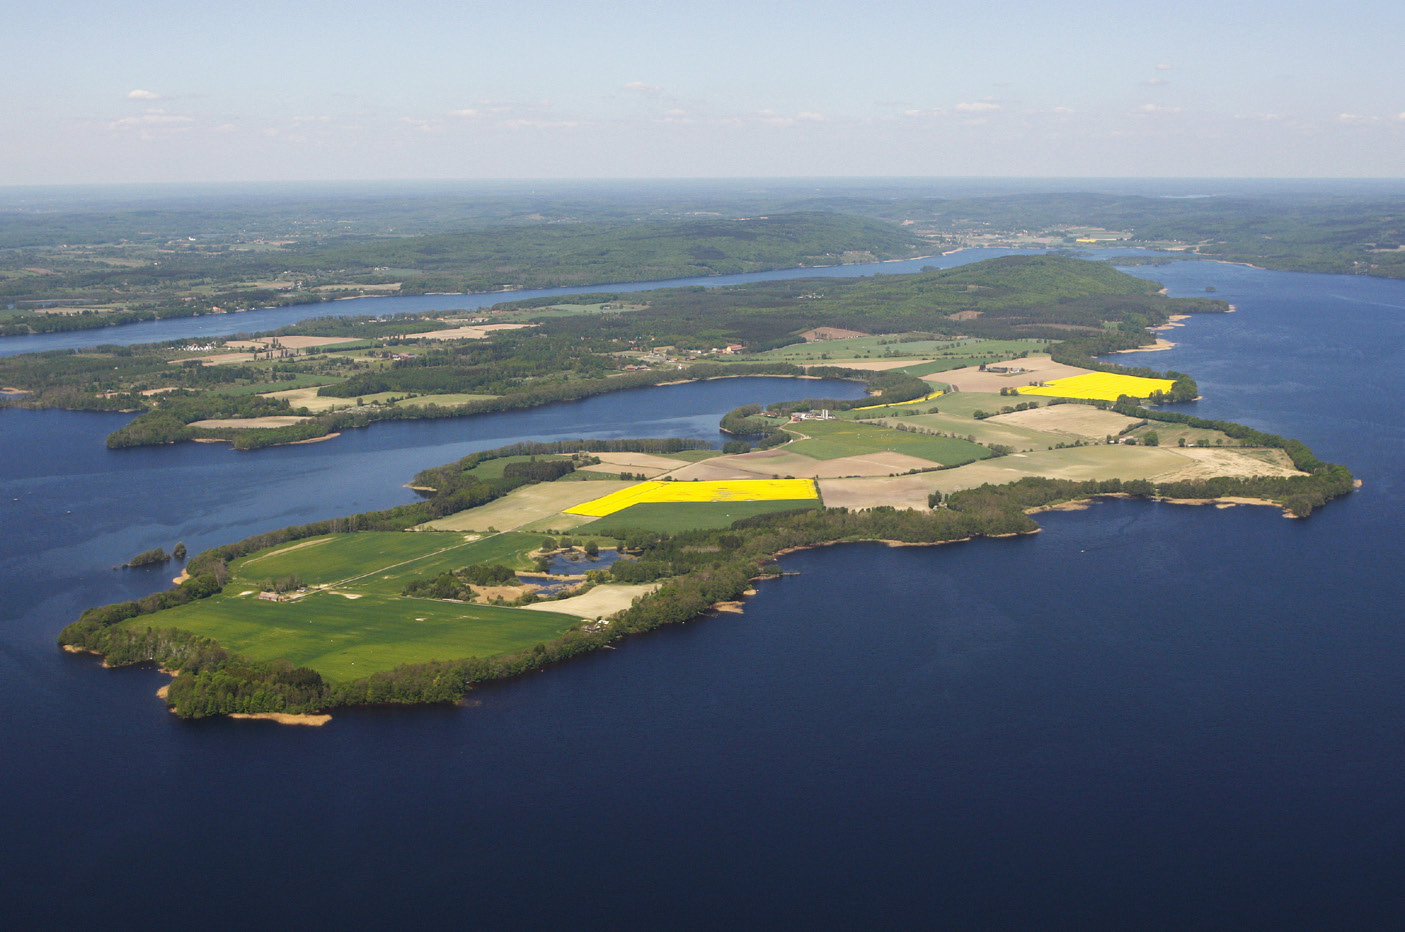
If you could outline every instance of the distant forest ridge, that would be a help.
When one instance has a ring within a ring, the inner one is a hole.
[[[0,335],[97,327],[136,320],[320,301],[357,294],[471,292],[644,281],[907,258],[975,245],[1075,248],[1100,243],[1150,247],[1285,270],[1405,277],[1405,192],[1276,192],[1186,197],[1091,193],[1027,193],[953,197],[931,196],[915,185],[738,185],[552,187],[545,191],[477,195],[409,188],[390,193],[227,195],[205,199],[192,195],[85,205],[81,198],[6,202],[0,209]]]

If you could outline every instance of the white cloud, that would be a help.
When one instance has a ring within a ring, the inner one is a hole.
[[[483,115],[483,111],[473,108],[463,108],[449,111],[449,115],[462,118],[476,118]]]
[[[1173,66],[1169,64],[1157,64],[1154,69],[1160,71],[1165,71],[1172,70]]]
[[[122,118],[111,122],[108,127],[119,131],[148,130],[161,128],[168,129],[178,129],[194,122],[194,118],[187,115],[169,113],[161,109],[148,109],[142,115]]]
[[[1142,82],[1146,86],[1161,86],[1169,84],[1170,80],[1163,78],[1155,77]]]
[[[761,122],[771,126],[786,127],[793,126],[800,123],[810,123],[825,122],[829,119],[825,114],[813,111],[804,111],[791,115],[782,114],[770,109],[765,109],[758,112],[757,116]]]
[[[399,118],[401,122],[421,132],[429,133],[438,131],[442,128],[442,124],[439,120],[433,119],[425,119],[406,116]]]
[[[955,108],[958,112],[965,113],[988,113],[1002,110],[1001,105],[988,101],[977,101],[973,102],[962,102],[957,104]]]
[[[1165,106],[1149,103],[1143,105],[1136,111],[1138,115],[1169,115],[1183,112],[1184,108],[1176,106]]]
[[[522,118],[515,118],[502,121],[500,125],[506,128],[524,128],[541,129],[574,128],[584,125],[581,121]]]
[[[134,100],[156,100],[160,99],[160,95],[152,91],[140,89],[135,89],[128,92],[127,98]]]
[[[622,87],[623,90],[638,92],[654,96],[661,94],[663,89],[659,86],[642,81],[636,80],[625,83]]]
[[[1377,122],[1378,118],[1376,117],[1345,112],[1339,114],[1337,118],[1339,122],[1346,124],[1358,125],[1368,123]]]
[[[1055,106],[1052,111],[1053,113],[1061,115],[1068,115],[1074,113],[1075,109],[1065,106]]]

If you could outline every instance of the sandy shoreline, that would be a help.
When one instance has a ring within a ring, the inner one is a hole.
[[[1293,518],[1297,517],[1281,505],[1270,500],[1236,496],[1226,496],[1217,498],[1193,499],[1185,499],[1156,497],[1149,500],[1169,504],[1195,506],[1213,505],[1218,508],[1229,508],[1239,506],[1267,506],[1281,509],[1285,517]],[[1097,503],[1101,499],[1131,499],[1135,497],[1125,493],[1108,493],[1086,498],[1064,501],[1042,506],[1026,509],[1025,514],[1061,511],[1079,511],[1086,510]]]
[[[1159,337],[1154,343],[1149,345],[1127,349],[1114,351],[1114,354],[1151,352],[1169,350],[1175,348],[1177,344]]]
[[[319,727],[331,722],[332,716],[328,714],[322,714],[304,713],[300,714],[269,712],[264,713],[230,713],[227,717],[232,719],[251,720],[263,720],[285,725],[297,725]]]
[[[340,436],[341,432],[333,432],[322,436],[300,440],[271,444],[268,446],[277,446],[311,444],[333,439]],[[233,443],[233,441],[225,438],[193,438],[196,443]]]

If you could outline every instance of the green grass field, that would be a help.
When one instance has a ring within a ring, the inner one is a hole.
[[[880,451],[897,452],[943,465],[966,463],[989,456],[989,450],[964,440],[910,433],[862,422],[836,420],[832,421],[806,421],[792,428],[812,439],[793,441],[784,448],[788,451],[826,460]]]
[[[1069,441],[1069,436],[1008,424],[938,413],[921,415],[909,418],[895,418],[886,422],[894,425],[902,423],[924,427],[944,433],[953,433],[962,437],[973,437],[978,444],[1001,444],[1022,451],[1030,449],[1050,449],[1058,443]]]
[[[490,479],[502,477],[505,467],[512,463],[534,461],[563,460],[571,458],[567,456],[546,454],[536,456],[526,455],[510,456],[487,460],[480,463],[470,471],[470,474],[480,479]]]
[[[283,658],[312,667],[332,679],[354,678],[407,663],[490,655],[528,647],[559,635],[577,621],[573,616],[492,606],[405,598],[399,595],[411,579],[436,575],[472,563],[499,563],[523,570],[533,568],[526,554],[541,545],[541,535],[507,533],[467,542],[464,534],[432,532],[364,532],[311,539],[270,549],[235,562],[231,581],[219,595],[162,612],[158,619],[142,619],[139,623],[177,627],[216,639],[223,646],[257,660]],[[314,591],[288,601],[272,602],[256,597],[264,581],[296,574],[308,586],[332,586],[328,591]]]
[[[363,532],[310,539],[237,560],[231,567],[233,578],[226,591],[253,588],[262,582],[297,574],[306,586],[335,585],[350,591],[398,594],[410,579],[474,563],[501,563],[517,569],[529,569],[533,564],[524,555],[538,546],[540,536],[506,533],[468,542],[463,534],[434,532]]]
[[[671,533],[692,529],[723,528],[740,519],[770,512],[821,507],[817,499],[741,502],[689,503],[648,503],[636,505],[616,513],[579,526],[570,532],[571,536],[592,535],[617,536],[630,528]]]
[[[675,459],[690,462],[696,462],[722,455],[721,450],[709,449],[702,450],[691,450],[665,454],[659,454],[670,459]]]
[[[396,407],[413,406],[427,406],[433,404],[443,407],[464,404],[469,402],[494,398],[499,396],[484,394],[458,393],[448,393],[446,394],[428,394],[408,397],[394,403]]]
[[[172,609],[139,622],[179,628],[213,638],[229,649],[258,661],[285,658],[296,664],[309,666],[332,680],[350,680],[408,663],[486,656],[526,648],[559,635],[580,620],[574,616],[493,606],[369,595],[351,599],[329,592],[316,592],[292,602],[268,602],[254,596],[223,595]]]
[[[222,387],[218,393],[239,396],[281,391],[299,388],[310,388],[333,384],[343,380],[331,377],[310,375],[305,373],[295,373],[292,380],[273,381],[249,385]]]
[[[1042,403],[1040,399],[1021,396],[1017,397],[1003,396],[996,392],[957,392],[941,396],[933,402],[941,414],[948,414],[970,419],[975,411],[982,410],[993,413],[998,412],[1005,407],[1028,402]],[[929,406],[921,405],[924,409]]]

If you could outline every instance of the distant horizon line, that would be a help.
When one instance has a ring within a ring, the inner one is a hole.
[[[1325,183],[1405,183],[1405,176],[1337,176],[1129,175],[821,175],[812,176],[718,175],[714,176],[601,176],[563,177],[355,178],[144,181],[105,181],[37,182],[0,185],[0,191],[64,188],[226,187],[318,185],[546,185],[723,183],[818,184],[853,184],[963,182],[995,183],[1006,182],[1040,183],[1143,182],[1200,182],[1271,183],[1294,182]]]

